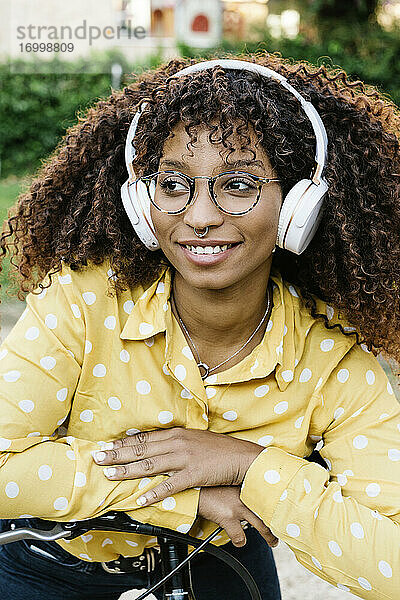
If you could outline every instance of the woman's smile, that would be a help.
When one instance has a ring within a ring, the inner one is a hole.
[[[238,248],[241,242],[237,243],[223,242],[225,241],[210,240],[206,242],[194,241],[194,240],[190,243],[179,243],[187,259],[195,264],[202,265],[204,266],[217,264],[231,256],[234,251]]]

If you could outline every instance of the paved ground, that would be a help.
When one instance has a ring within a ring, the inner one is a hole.
[[[297,562],[292,551],[286,544],[280,541],[278,547],[274,549],[274,554],[280,580],[283,600],[296,600],[306,594],[308,600],[320,600],[322,597],[325,600],[348,600],[350,597],[348,593],[339,590],[310,572]],[[0,305],[1,323],[0,338],[2,342],[22,312],[25,306],[24,302],[3,303]],[[396,392],[398,398],[400,399],[400,389],[389,369],[388,365],[382,361],[382,364],[388,375]],[[121,600],[133,600],[140,592],[127,592],[121,596]],[[154,595],[150,597],[154,600]]]

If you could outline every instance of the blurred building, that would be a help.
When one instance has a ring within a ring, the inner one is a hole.
[[[159,38],[170,38],[175,42],[181,42],[193,47],[205,48],[218,45],[222,37],[222,23],[223,5],[221,0],[202,0],[201,4],[196,0],[149,0],[151,16],[150,35]]]
[[[160,37],[171,37],[192,47],[210,47],[218,45],[222,38],[227,38],[237,40],[254,38],[258,29],[265,27],[267,15],[268,15],[267,0],[203,0],[201,4],[196,0],[150,0],[151,10],[151,34]]]
[[[258,39],[260,36],[260,31],[265,28],[268,11],[268,2],[265,0],[257,0],[253,1],[245,0],[223,0],[223,37],[236,41],[245,39],[248,40]]]
[[[60,34],[60,41],[74,41],[74,50],[59,56],[66,60],[88,55],[91,50],[103,50],[114,47],[122,50],[129,60],[137,62],[151,54],[160,53],[166,58],[178,55],[177,44],[182,43],[195,48],[216,47],[224,37],[234,40],[254,39],[257,30],[265,27],[269,3],[277,0],[191,0],[86,0],[82,6],[82,0],[51,0],[34,0],[12,0],[0,0],[0,58],[6,56],[21,57],[21,42],[48,42],[46,31],[53,27],[60,33],[63,28],[67,32]],[[85,34],[91,27],[100,29],[102,34],[91,42],[83,34],[83,23],[85,23]],[[26,32],[29,24],[34,24],[33,35],[23,37],[16,33],[23,28]],[[42,51],[36,55],[44,59],[53,57],[54,53]],[[136,27],[142,27],[146,33],[139,38],[134,35]],[[104,34],[111,31],[115,31],[113,36]],[[72,31],[72,37],[68,38],[68,29]],[[82,35],[75,36],[77,28]],[[39,26],[43,29],[38,35]],[[118,27],[118,36],[114,35]],[[52,41],[58,38],[53,36]]]
[[[59,55],[66,60],[88,55],[91,50],[120,49],[128,59],[137,63],[153,54],[161,54],[165,60],[178,55],[177,46],[180,42],[195,48],[216,47],[224,37],[233,41],[262,39],[266,28],[275,37],[295,37],[299,31],[302,8],[307,0],[87,0],[67,0],[34,0],[0,0],[0,58],[5,56],[22,57],[20,40],[17,33],[19,28],[34,24],[43,28],[42,38],[26,38],[22,41],[46,41],[45,30],[52,27],[83,31],[83,21],[87,30],[91,27],[101,30],[101,35],[89,43],[88,36],[73,35],[74,50]],[[378,20],[387,29],[400,22],[400,0],[382,0]],[[35,53],[40,58],[52,58],[54,53],[43,51]],[[142,36],[134,36],[137,28],[141,29]],[[118,35],[107,35],[111,30],[118,31]],[[26,51],[24,57],[28,58]]]

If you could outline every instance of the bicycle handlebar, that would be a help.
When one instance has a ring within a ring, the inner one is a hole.
[[[11,530],[0,533],[0,545],[24,539],[33,539],[45,541],[53,541],[64,538],[73,539],[93,530],[128,532],[173,539],[178,542],[192,546],[196,549],[171,572],[143,595],[138,598],[143,598],[153,591],[172,577],[185,566],[202,550],[217,558],[230,566],[241,578],[245,584],[253,600],[262,600],[260,593],[252,577],[245,567],[237,559],[221,548],[208,544],[223,528],[218,528],[205,540],[200,540],[187,534],[183,534],[173,530],[136,521],[130,518],[127,514],[116,511],[112,511],[101,516],[80,521],[57,523],[51,521],[39,520],[45,525],[52,524],[50,529],[22,528],[17,529],[14,523],[11,523]]]
[[[11,531],[0,532],[0,546],[16,541],[19,541],[23,539],[33,539],[43,541],[53,541],[64,538],[69,537],[68,533],[62,526],[58,524],[48,531],[34,528],[16,528],[15,524],[11,524]]]

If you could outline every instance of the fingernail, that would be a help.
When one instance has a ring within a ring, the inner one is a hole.
[[[96,462],[100,462],[104,461],[106,457],[106,453],[102,451],[96,451],[92,452],[92,454],[93,457]]]
[[[139,497],[136,501],[139,506],[143,506],[147,501],[146,497],[144,496],[140,496],[142,497]]]
[[[114,443],[112,442],[107,442],[102,444],[102,449],[105,450],[112,450],[114,447]]]
[[[103,471],[106,477],[111,477],[115,475],[117,471],[118,470],[114,467],[107,467],[103,469]]]

